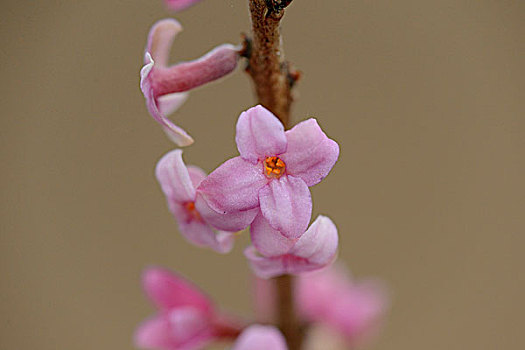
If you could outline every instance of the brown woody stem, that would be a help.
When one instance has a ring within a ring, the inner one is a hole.
[[[302,338],[301,325],[295,312],[295,306],[293,297],[294,277],[290,275],[283,275],[274,279],[276,285],[277,295],[277,318],[278,326],[285,336],[289,350],[301,350]]]
[[[291,86],[290,77],[295,75],[289,73],[289,65],[285,63],[281,45],[280,22],[284,14],[284,8],[290,4],[292,0],[249,0],[249,6],[252,24],[252,40],[248,67],[247,71],[254,83],[255,90],[259,103],[274,113],[283,123],[285,127],[289,127],[290,111],[292,101]]]
[[[274,113],[281,121],[287,130],[290,126],[290,111],[293,100],[291,92],[291,88],[299,77],[299,73],[294,70],[289,63],[284,61],[284,56],[281,45],[280,22],[284,14],[284,10],[293,0],[249,0],[249,6],[252,24],[252,40],[246,39],[244,52],[249,60],[247,71],[253,81],[258,102]],[[284,275],[274,279],[277,292],[277,322],[287,341],[289,350],[300,350],[302,341],[301,324],[296,315],[293,294],[294,281],[292,276]]]

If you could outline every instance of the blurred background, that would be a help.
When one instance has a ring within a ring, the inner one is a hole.
[[[314,214],[329,214],[338,225],[340,236],[340,259],[359,278],[374,276],[383,279],[392,289],[392,307],[383,333],[371,349],[523,349],[524,306],[525,156],[525,2],[518,0],[398,0],[296,0],[286,13],[283,29],[286,56],[303,71],[294,108],[294,122],[316,115],[327,134],[339,142],[342,156],[329,177],[313,188]],[[156,20],[170,16],[160,1],[50,1],[2,0],[0,61],[1,155],[0,349],[132,349],[131,335],[138,323],[154,311],[140,290],[139,277],[143,267],[156,263],[180,272],[209,292],[221,306],[247,316],[251,315],[250,272],[241,250],[249,243],[246,235],[239,239],[232,254],[225,256],[192,247],[181,238],[154,177],[155,162],[173,146],[148,114],[137,83],[148,29]],[[197,141],[185,151],[185,161],[210,171],[235,154],[234,128],[239,112],[255,104],[249,79],[241,70],[220,83],[196,91],[174,117]],[[223,42],[240,43],[240,33],[249,31],[247,0],[208,0],[176,16],[185,27],[172,52],[173,61],[194,58]]]

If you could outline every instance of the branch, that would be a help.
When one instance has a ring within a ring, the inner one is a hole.
[[[277,305],[278,325],[286,338],[289,350],[300,350],[302,343],[302,326],[295,312],[295,305],[293,296],[294,282],[294,277],[290,275],[285,275],[274,278],[277,292]]]
[[[281,47],[280,22],[284,14],[284,10],[293,0],[249,0],[249,6],[252,24],[252,39],[245,38],[242,54],[249,59],[246,71],[252,78],[259,103],[274,113],[281,121],[286,128],[290,128],[290,111],[293,100],[291,89],[300,76],[299,72],[295,71],[289,62],[284,61],[284,55]],[[292,276],[284,275],[274,279],[277,292],[277,303],[278,325],[287,340],[289,350],[300,350],[302,341],[302,328],[295,311],[295,305],[293,297],[293,289],[294,281]]]
[[[250,47],[249,63],[247,68],[247,72],[253,80],[259,103],[274,113],[283,123],[285,127],[289,127],[290,111],[293,98],[291,92],[291,88],[299,76],[284,59],[281,46],[281,39],[279,27],[286,7],[290,4],[293,0],[249,0],[249,6],[251,15],[253,38]]]

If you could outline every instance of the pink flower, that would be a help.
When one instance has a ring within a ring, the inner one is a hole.
[[[220,229],[234,231],[240,230],[246,227],[253,221],[259,210],[272,228],[280,232],[286,237],[296,239],[305,232],[311,217],[312,203],[308,187],[316,184],[326,177],[338,158],[339,150],[337,143],[326,136],[313,118],[298,124],[290,130],[285,132],[282,124],[271,112],[261,106],[256,106],[241,114],[237,123],[236,142],[240,155],[225,162],[205,179],[198,188],[196,205],[211,224]]]
[[[192,6],[201,1],[202,0],[164,0],[165,3],[168,8],[176,12],[184,10]]]
[[[181,150],[173,150],[162,157],[157,164],[156,171],[156,176],[166,197],[167,202],[169,209],[177,221],[181,234],[190,242],[201,247],[208,247],[220,253],[228,253],[233,247],[234,236],[232,232],[219,231],[216,233],[212,227],[206,223],[195,206],[196,188],[206,176],[203,170],[197,167],[193,166],[186,167],[183,161]]]
[[[150,268],[143,273],[143,286],[147,295],[159,309],[159,313],[141,324],[136,331],[134,336],[136,346],[140,348],[168,350],[184,349],[186,350],[199,349],[217,339],[225,338],[229,339],[236,337],[240,330],[239,326],[217,313],[211,300],[194,286],[180,277],[162,268]]]
[[[231,72],[236,68],[239,55],[237,47],[227,44],[220,45],[199,59],[187,62],[183,62],[169,67],[167,66],[171,45],[174,38],[182,29],[180,23],[173,19],[165,19],[157,22],[151,29],[148,38],[144,61],[144,65],[140,72],[141,80],[140,86],[146,100],[146,105],[149,112],[158,123],[162,125],[168,136],[174,142],[180,146],[186,146],[193,143],[193,139],[182,129],[171,122],[166,116],[173,112],[180,107],[187,97],[187,91],[223,77]]]
[[[257,276],[263,278],[269,278],[284,274],[298,274],[323,268],[333,262],[337,252],[338,242],[337,228],[329,218],[324,216],[319,216],[302,236],[297,240],[285,238],[280,232],[273,229],[260,213],[251,225],[251,232],[253,246],[248,247],[245,251],[245,255],[249,259],[252,269]]]
[[[340,267],[335,266],[319,271],[299,276],[295,289],[297,307],[301,316],[308,321],[321,324],[343,335],[348,344],[352,345],[361,342],[375,333],[387,309],[387,299],[384,287],[376,281],[353,282],[346,272]]]
[[[287,350],[286,340],[282,334],[277,328],[271,326],[253,325],[244,330],[238,338],[233,346],[232,350]]]

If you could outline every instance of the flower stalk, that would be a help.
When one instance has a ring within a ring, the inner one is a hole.
[[[249,0],[249,6],[251,17],[253,38],[247,71],[254,83],[255,90],[259,103],[271,111],[281,120],[285,127],[289,127],[290,111],[293,100],[291,89],[297,73],[289,74],[289,64],[285,63],[281,43],[280,22],[284,14],[284,8],[293,1],[287,0]]]
[[[277,291],[277,318],[278,326],[284,335],[290,350],[300,350],[302,343],[302,328],[295,311],[294,294],[294,277],[291,275],[282,275],[274,279]]]
[[[249,61],[247,72],[253,80],[258,102],[274,113],[281,121],[287,130],[290,126],[290,113],[293,100],[291,89],[298,76],[295,72],[291,74],[288,63],[284,61],[280,31],[280,23],[284,13],[284,9],[293,1],[289,0],[249,0],[249,6],[251,17],[253,38],[251,44]],[[274,278],[277,291],[277,316],[278,325],[286,339],[290,350],[300,350],[302,341],[301,326],[295,311],[293,296],[294,277],[290,275],[284,275]]]

